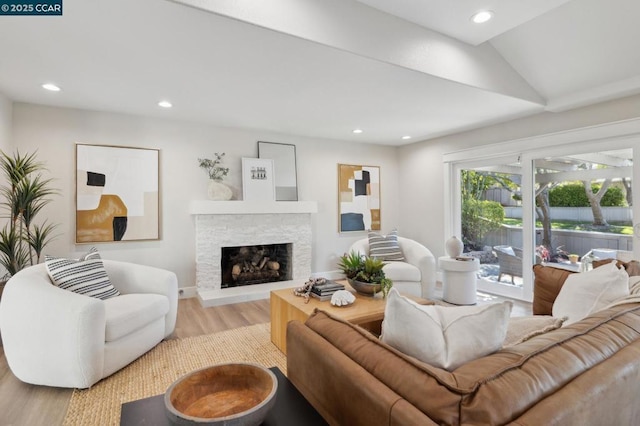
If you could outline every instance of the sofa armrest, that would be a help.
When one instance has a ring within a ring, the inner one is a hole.
[[[42,265],[37,265],[19,272],[7,283],[0,301],[0,325],[5,355],[12,372],[21,380],[32,384],[84,388],[88,387],[102,378],[104,359],[105,322],[105,309],[103,301],[61,289],[51,284]]]
[[[433,299],[435,295],[436,277],[436,267],[435,258],[431,251],[421,244],[413,240],[401,237],[398,237],[399,244],[403,252],[406,262],[419,268],[421,275],[421,282],[422,292],[421,297],[428,299]]]
[[[147,293],[163,295],[169,299],[170,310],[166,316],[165,327],[165,337],[169,336],[174,330],[177,316],[178,296],[178,286],[177,277],[174,272],[150,266],[103,259],[104,266],[112,283],[118,290],[121,294]]]
[[[427,415],[408,402],[321,336],[299,321],[290,321],[287,327],[287,377],[330,425],[370,425],[374,424],[437,425]]]

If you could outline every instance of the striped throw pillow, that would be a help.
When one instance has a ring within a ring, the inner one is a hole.
[[[405,259],[398,242],[397,230],[393,229],[388,235],[383,235],[373,232],[369,232],[368,236],[369,240],[369,256],[377,258],[386,261],[404,261]]]
[[[78,260],[71,259],[57,258],[49,256],[45,256],[45,262],[48,273],[54,284],[59,287],[76,293],[104,300],[113,297],[121,295],[118,291],[111,283],[97,249],[92,248],[89,252]]]

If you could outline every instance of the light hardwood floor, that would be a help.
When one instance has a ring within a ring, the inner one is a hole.
[[[30,385],[20,382],[9,370],[2,347],[0,345],[0,426],[53,426],[62,424],[73,390]],[[202,308],[196,298],[179,300],[176,329],[171,338],[182,338],[212,333],[245,326],[269,322],[270,318],[269,300],[265,300],[207,308]],[[525,302],[514,301],[513,316],[531,315],[531,305]],[[489,295],[479,294],[478,302],[481,304],[504,300],[504,298]]]

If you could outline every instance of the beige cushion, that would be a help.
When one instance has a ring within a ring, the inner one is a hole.
[[[505,339],[503,343],[503,347],[513,346],[537,336],[559,328],[562,326],[566,318],[556,318],[551,316],[541,315],[533,315],[535,316],[514,317],[510,318]]]
[[[478,306],[448,307],[429,305],[420,305],[400,295],[397,290],[392,289],[388,297],[382,329],[381,341],[410,356],[437,367],[452,370],[469,361],[489,354],[500,349],[505,339],[512,302],[507,302]]]
[[[404,262],[388,262],[383,268],[384,273],[385,271],[385,276],[393,281],[404,281],[421,282],[421,274],[419,268],[411,264]]]
[[[554,317],[568,317],[566,325],[578,321],[616,301],[629,295],[629,277],[624,269],[619,269],[614,261],[610,263],[587,272],[572,274],[567,277],[554,303],[552,313]]]
[[[166,296],[155,294],[127,294],[105,300],[106,324],[105,342],[114,341],[132,332],[142,328],[153,321],[166,315],[169,311],[169,300]]]

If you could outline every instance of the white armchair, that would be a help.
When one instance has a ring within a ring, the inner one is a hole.
[[[74,388],[86,388],[129,364],[172,333],[175,327],[178,298],[177,278],[173,272],[147,266],[107,260],[102,260],[111,282],[122,295],[105,300],[89,297],[59,288],[51,283],[43,263],[22,270],[9,280],[0,299],[0,328],[6,359],[11,370],[19,380],[32,384]]]
[[[393,280],[393,286],[401,292],[424,298],[431,299],[434,297],[436,282],[436,269],[435,258],[429,249],[416,241],[398,236],[398,243],[405,257],[405,261],[390,261],[385,265],[383,269],[387,278]],[[367,238],[354,242],[349,251],[355,251],[365,255],[369,255],[369,242]]]

